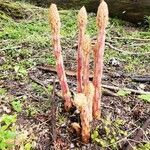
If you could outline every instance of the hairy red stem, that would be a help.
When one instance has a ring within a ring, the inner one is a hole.
[[[83,53],[82,52],[83,58],[83,81],[84,93],[86,93],[88,86],[87,88],[89,81],[89,64],[90,54],[91,44],[90,37],[86,35],[83,40],[83,49],[82,47]]]
[[[83,91],[83,62],[82,49],[83,41],[86,27],[87,21],[87,15],[85,7],[82,7],[79,12],[78,17],[78,26],[79,30],[78,37],[78,44],[77,59],[77,92],[80,93]]]
[[[89,114],[89,110],[88,106],[83,106],[80,113],[81,124],[82,128],[82,134],[81,132],[82,136],[82,139],[83,143],[87,143],[85,144],[89,143],[90,135],[90,125]]]
[[[64,66],[63,61],[62,52],[61,52],[62,50],[60,42],[60,26],[61,26],[59,14],[57,8],[55,4],[51,4],[49,14],[49,19],[52,31],[53,46],[56,60],[56,67],[57,73],[59,80],[60,84],[63,97],[65,101],[65,109],[68,110],[70,109],[72,105],[71,96],[67,82]]]
[[[93,96],[94,94],[93,95],[94,91],[93,93],[94,88],[93,84],[89,81],[89,62],[90,56],[91,44],[90,37],[86,35],[84,39],[83,40],[83,49],[82,47],[83,51],[83,92],[87,98],[88,105],[89,111],[88,115],[90,122],[91,122],[93,118],[92,115]]]
[[[97,16],[97,18],[98,34],[97,42],[95,46],[94,53],[94,74],[93,83],[95,90],[93,100],[93,117],[96,119],[100,119],[101,115],[101,98],[102,92],[101,87],[103,67],[103,57],[105,46],[105,29],[107,25],[108,21],[108,8],[106,3],[102,0],[98,9]]]
[[[97,52],[95,52],[96,57],[95,60],[95,66],[94,73],[93,84],[95,89],[93,101],[94,105],[93,103],[93,114],[94,118],[99,119],[100,119],[101,111],[101,88],[102,80],[103,64],[103,56],[104,52],[105,40],[105,34],[102,30],[102,32],[100,32],[98,38],[97,43],[100,43],[97,46]]]

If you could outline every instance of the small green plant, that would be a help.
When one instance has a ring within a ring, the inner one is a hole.
[[[34,135],[32,135],[32,137],[28,139],[28,135],[29,133],[25,130],[23,130],[20,132],[15,129],[17,129],[16,124],[15,125],[17,119],[17,115],[16,114],[14,115],[10,115],[4,114],[4,116],[3,114],[1,118],[0,116],[0,150],[9,150],[16,149],[16,145],[18,150],[18,148],[22,149],[21,148],[25,150],[31,150],[33,146],[34,140],[33,142],[34,138]]]
[[[137,97],[145,101],[146,102],[150,102],[150,94],[142,94],[144,95],[140,95]]]
[[[0,119],[0,149],[2,150],[6,150],[14,145],[10,144],[10,141],[15,139],[17,134],[14,124],[16,121],[17,116],[15,115],[8,115],[4,114]]]
[[[16,117],[18,116],[14,115],[8,115],[4,114],[0,119],[0,122],[6,124],[6,126],[3,126],[5,129],[10,126],[8,125],[12,125],[11,124],[16,122]]]
[[[145,19],[146,17],[146,21],[148,24],[148,29],[150,32],[150,16],[146,16]]]
[[[115,121],[111,121],[108,117],[106,120],[102,120],[102,125],[98,126],[93,132],[91,135],[91,138],[93,142],[98,144],[99,145],[103,148],[109,147],[110,148],[115,150],[117,147],[117,141],[122,137],[127,135],[127,132],[122,129],[123,124],[124,126],[124,121],[120,119],[116,119]]]
[[[26,145],[25,143],[24,149],[27,150],[31,150],[32,148],[32,144],[31,143],[27,143]]]
[[[104,140],[99,137],[99,133],[98,130],[94,130],[94,131],[91,136],[92,140],[97,143],[101,145],[102,147],[106,147],[108,145],[107,141]]]
[[[32,88],[35,92],[39,93],[43,93],[44,91],[44,90],[41,85],[37,85],[39,84],[33,82],[32,84]]]
[[[19,49],[19,53],[18,51],[20,57],[25,58],[27,58],[31,56],[32,52],[31,50],[27,49],[23,48],[25,49]]]
[[[135,148],[135,150],[150,150],[150,143],[145,143],[147,144],[141,144],[140,143],[139,148]]]
[[[65,117],[64,116],[60,114],[58,117],[58,121],[60,125],[63,124],[67,121]]]
[[[14,110],[18,112],[21,112],[22,110],[22,104],[19,100],[15,100],[11,102],[11,104]]]
[[[18,76],[23,77],[27,75],[27,71],[24,67],[19,65],[15,65],[14,69],[17,75]]]
[[[26,113],[28,117],[36,115],[38,112],[36,108],[30,105],[28,105],[26,112]]]
[[[47,64],[54,65],[55,65],[55,58],[53,56],[49,55],[46,59]]]
[[[131,92],[130,91],[126,91],[121,89],[121,91],[120,89],[117,93],[118,96],[126,96],[130,94]]]
[[[7,91],[3,88],[0,88],[0,96],[3,95],[5,95]]]
[[[47,92],[50,93],[52,92],[53,88],[53,86],[49,85],[47,87]]]

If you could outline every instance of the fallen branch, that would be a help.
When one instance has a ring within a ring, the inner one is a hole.
[[[121,90],[129,91],[136,94],[150,94],[150,92],[146,91],[141,91],[132,89],[119,87],[115,86],[105,85],[102,84],[102,87],[107,89],[114,90],[118,90],[116,91]],[[43,66],[39,66],[36,68],[41,69],[47,71],[51,71],[55,73],[56,73],[56,69],[52,66],[47,66],[41,67]],[[72,76],[76,77],[76,73],[73,71],[65,70],[67,71],[65,71],[68,76]],[[102,92],[107,94],[105,95],[116,96],[118,96],[114,93],[110,93],[112,92],[110,90],[109,92],[105,90]],[[93,74],[92,75],[91,73],[90,78],[93,78]]]
[[[42,86],[46,92],[48,92],[46,87],[48,86],[46,85],[40,80],[33,75],[34,74],[29,73],[29,78],[34,82]],[[111,96],[115,97],[119,96],[117,94],[107,89],[102,88],[104,89],[102,89],[102,94],[107,96]],[[61,97],[62,98],[63,98],[61,92],[56,92],[57,96]],[[57,79],[56,78],[55,83],[58,83],[60,81]],[[53,80],[49,80],[49,82],[53,83]]]
[[[125,40],[132,40],[141,41],[145,41],[149,42],[150,40],[150,39],[144,39],[138,38],[134,38],[122,37],[111,37],[112,39]]]
[[[137,142],[134,141],[139,141],[141,137],[142,139],[144,131],[146,131],[147,128],[150,124],[150,116],[145,122],[142,127],[143,128],[139,128],[136,135],[135,136],[132,140],[132,142],[129,142],[131,143],[127,145],[125,149],[126,150],[132,150],[134,146],[135,147],[137,143]]]
[[[42,81],[35,77],[32,73],[33,72],[29,72],[28,74],[30,79],[36,83],[40,85],[45,89],[46,89],[46,87],[44,83],[42,83]]]
[[[117,97],[119,96],[115,93],[107,89],[103,88],[102,89],[102,95],[109,96]],[[103,85],[102,84],[102,86],[103,86]]]
[[[131,79],[136,82],[142,82],[142,83],[146,82],[150,82],[150,76],[131,76]]]
[[[117,97],[119,96],[115,93],[107,89],[102,88],[102,95],[109,96]],[[62,95],[60,91],[59,91],[55,93],[57,94],[57,96],[61,98],[62,98]]]
[[[56,73],[56,68],[53,66],[49,65],[45,65],[43,66],[37,66],[37,68],[45,71],[48,71]],[[77,75],[75,71],[65,70],[66,75],[76,77]],[[93,72],[90,72],[89,78],[93,78]]]
[[[122,141],[126,141],[128,137],[129,137],[136,132],[137,129],[138,131],[139,127],[138,127],[133,130],[125,137],[112,144],[107,145],[106,148],[107,148],[115,144],[115,145],[122,142]]]
[[[131,89],[127,88],[114,86],[106,85],[102,85],[102,87],[108,89],[115,90],[119,91],[120,90],[128,91],[135,94],[150,94],[150,92],[146,91],[143,91]]]
[[[150,53],[150,52],[141,53],[137,52],[132,52],[126,51],[122,49],[117,48],[110,44],[111,43],[106,42],[105,44],[112,49],[122,53],[122,54],[127,55],[149,55]]]
[[[105,41],[105,45],[114,50],[120,52],[124,55],[149,55],[150,53],[150,52],[146,52],[142,53],[138,52],[132,52],[126,51],[122,49],[114,47],[113,45],[109,43],[110,41],[106,42]],[[93,40],[92,44],[92,48],[94,46],[96,41],[95,42],[95,37],[91,40]],[[75,44],[74,47],[77,47],[77,44]],[[145,45],[143,43],[140,45]]]

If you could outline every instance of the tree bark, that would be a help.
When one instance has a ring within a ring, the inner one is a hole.
[[[106,0],[107,3],[109,8],[110,16],[115,17],[121,18],[121,19],[125,20],[135,23],[142,22],[145,16],[150,16],[150,0]],[[48,6],[52,3],[56,3],[60,8],[67,9],[71,8],[78,9],[82,7],[84,5],[86,8],[88,12],[97,12],[97,9],[100,2],[100,0],[62,0],[28,0],[26,1],[30,1],[38,5],[39,6],[43,6],[50,7]]]

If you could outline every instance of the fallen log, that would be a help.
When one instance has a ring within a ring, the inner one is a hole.
[[[145,16],[150,16],[150,0],[106,0],[107,3],[109,8],[110,16],[113,17],[117,17],[130,22],[137,23],[143,21]],[[99,3],[100,0],[81,0],[83,1],[77,0],[39,0],[27,0],[25,1],[31,2],[39,6],[50,7],[48,6],[52,3],[56,3],[58,6],[59,7],[64,9],[68,9],[72,8],[77,9],[81,8],[83,5],[85,6],[88,12],[97,12],[97,10]]]
[[[146,83],[144,82],[150,83],[150,76],[146,75],[147,76],[142,76],[138,75],[140,76],[136,75],[135,76],[131,76],[131,79],[136,82]]]

